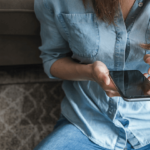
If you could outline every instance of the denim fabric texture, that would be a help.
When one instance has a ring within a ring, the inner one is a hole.
[[[35,14],[41,25],[41,34],[42,44],[39,48],[41,52],[40,58],[43,60],[43,65],[45,72],[49,78],[61,80],[50,73],[50,69],[53,63],[59,59],[65,57],[70,53],[72,53],[71,58],[78,61],[78,63],[89,64],[98,60],[103,62],[109,70],[138,70],[142,73],[146,73],[149,67],[149,65],[144,62],[143,58],[145,54],[149,52],[139,46],[140,43],[150,43],[150,0],[136,0],[125,21],[124,21],[120,5],[119,6],[119,11],[115,16],[114,20],[115,24],[108,25],[108,23],[98,19],[90,3],[85,10],[82,0],[34,0],[34,6]],[[74,81],[64,80],[62,85],[65,95],[61,104],[61,108],[62,114],[84,134],[89,139],[96,144],[107,149],[116,150],[122,150],[125,148],[128,140],[134,149],[142,148],[150,143],[150,101],[142,102],[126,102],[120,97],[115,97],[111,98],[106,95],[105,91],[101,88],[99,84],[93,81]],[[122,123],[122,120],[125,121],[125,127]]]
[[[57,122],[52,133],[48,136],[33,149],[36,150],[111,150],[100,146],[94,143],[90,140],[89,140],[87,136],[86,136],[75,126],[71,123],[61,114],[61,116]],[[128,141],[125,149],[124,147],[124,150],[134,150],[130,143]],[[137,150],[149,150],[150,148],[150,144],[148,145],[143,147]],[[125,124],[125,122],[126,121],[122,120],[122,124]]]

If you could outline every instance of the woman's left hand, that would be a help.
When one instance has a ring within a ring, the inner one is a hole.
[[[150,95],[150,84],[146,82],[142,85],[142,88],[145,95]],[[145,64],[146,63],[150,65],[150,54],[146,54],[144,57]],[[150,75],[150,69],[150,68],[149,68],[147,73],[144,73],[144,75],[150,82],[150,76],[148,78],[148,75]]]
[[[150,65],[150,54],[146,54],[144,57],[144,61],[148,64]],[[144,76],[147,78],[148,77],[149,82],[150,81],[150,77],[147,76],[149,75],[150,75],[150,68],[149,68],[147,73],[144,73]]]

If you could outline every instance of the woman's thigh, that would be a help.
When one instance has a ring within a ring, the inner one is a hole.
[[[82,150],[108,150],[106,149],[101,147],[91,141],[76,127],[72,124],[66,119],[62,116],[58,121],[52,133],[48,136],[38,145],[37,146],[34,150]]]

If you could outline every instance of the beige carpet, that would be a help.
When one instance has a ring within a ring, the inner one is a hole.
[[[61,86],[63,81],[50,81],[46,75],[44,74],[43,69],[41,65],[37,65],[35,66],[30,66],[8,67],[0,67],[0,150],[31,150],[45,137],[52,131],[54,126],[60,115],[60,103],[64,96],[64,91],[63,93]]]

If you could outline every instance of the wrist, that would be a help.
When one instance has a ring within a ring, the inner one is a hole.
[[[92,73],[92,66],[94,65],[90,64],[79,64],[81,65],[77,65],[76,68],[77,72],[83,82],[84,79],[84,81],[87,80],[93,80]]]
[[[95,81],[93,77],[93,64],[88,64],[87,67],[87,76],[88,80]]]

